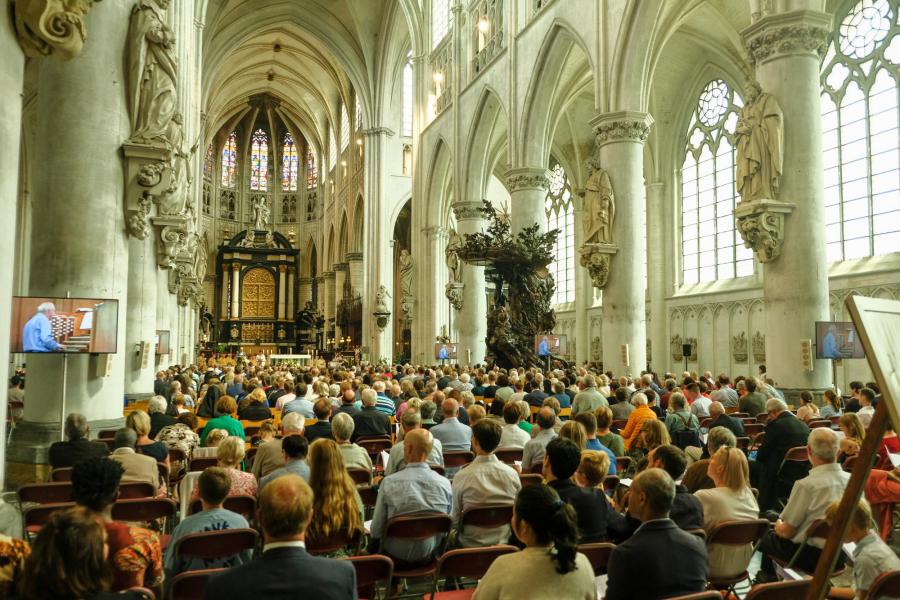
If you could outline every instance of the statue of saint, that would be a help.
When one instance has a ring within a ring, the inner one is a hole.
[[[159,205],[161,214],[170,215],[182,215],[189,209],[194,209],[191,200],[190,188],[193,178],[190,165],[193,153],[197,150],[197,145],[190,149],[186,148],[184,142],[183,119],[181,113],[175,113],[170,120],[167,130],[167,135],[170,145],[169,161],[173,172],[172,183],[167,191],[159,197]]]
[[[254,229],[261,231],[266,230],[270,213],[266,201],[265,196],[259,195],[252,202],[252,206],[254,217]]]
[[[399,273],[402,293],[406,296],[412,296],[413,259],[409,251],[405,247],[400,251],[399,258]]]
[[[445,250],[445,259],[450,276],[450,282],[457,283],[461,281],[461,262],[457,252],[464,244],[462,238],[455,230],[451,230],[449,240]]]
[[[375,310],[379,312],[388,312],[387,304],[387,300],[391,298],[391,296],[387,289],[384,285],[380,285],[378,291],[376,292],[375,305]]]
[[[166,141],[169,123],[175,113],[176,101],[177,63],[175,51],[175,34],[166,23],[166,12],[171,0],[141,0],[132,11],[128,43],[129,103],[132,131],[131,140],[138,142]]]
[[[584,208],[585,220],[584,224],[585,244],[612,244],[612,227],[615,215],[615,203],[613,191],[609,177],[605,170],[598,168],[593,168],[585,187]]]
[[[783,169],[783,113],[777,101],[769,94],[763,92],[758,82],[750,81],[745,88],[745,105],[741,110],[735,131],[737,138],[737,169],[736,184],[742,200],[746,202],[763,199],[776,199]]]

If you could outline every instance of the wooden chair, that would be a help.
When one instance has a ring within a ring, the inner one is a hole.
[[[435,465],[431,464],[433,465],[429,465],[431,469],[441,475],[446,477],[446,470],[443,466]]]
[[[630,466],[632,461],[631,457],[627,456],[616,457],[616,465],[617,475],[628,470]]]
[[[519,474],[520,482],[523,487],[530,485],[541,485],[543,482],[543,478],[541,474],[526,473]]]
[[[382,541],[389,539],[395,539],[413,542],[422,542],[440,536],[444,538],[438,548],[442,550],[452,526],[452,521],[449,515],[442,513],[420,513],[391,518],[386,525]],[[436,573],[438,561],[433,559],[422,564],[408,565],[395,561],[394,578],[407,578],[431,577]]]
[[[223,506],[226,509],[241,515],[250,520],[254,517],[256,510],[256,497],[248,495],[231,495],[226,497]],[[190,503],[189,510],[189,514],[194,514],[202,510],[202,504],[199,498]]]
[[[385,587],[389,588],[393,575],[394,563],[389,557],[381,554],[347,557],[341,558],[352,563],[356,572],[357,588],[360,599],[377,597],[379,583],[384,583]]]
[[[474,453],[470,451],[451,451],[443,453],[445,468],[453,468],[465,466],[473,461],[475,457]]]
[[[615,548],[615,544],[609,543],[590,543],[588,544],[579,544],[577,550],[586,556],[590,562],[593,568],[595,576],[606,574],[606,569],[611,552]]]
[[[368,485],[372,483],[372,473],[369,469],[352,468],[346,470],[356,485]]]
[[[808,427],[811,429],[819,428],[822,427],[831,428],[832,422],[828,419],[822,419],[818,420],[814,420],[808,423]]]
[[[620,482],[620,477],[616,475],[607,475],[603,481],[603,488],[607,495],[612,495],[617,488]]]
[[[572,415],[572,411],[571,407],[567,407],[565,408],[561,408],[561,409],[558,416],[562,420],[568,420],[570,419]]]
[[[71,482],[72,467],[64,467],[55,469],[51,473],[51,482]]]
[[[744,425],[745,434],[752,438],[759,434],[764,432],[765,426],[760,423],[748,423]]]
[[[706,542],[708,549],[715,544],[737,548],[755,545],[770,527],[771,523],[765,519],[757,519],[742,521],[723,521],[716,524],[708,534]],[[750,578],[746,566],[743,571],[726,577],[709,577],[710,585],[717,589],[736,594],[736,585]]]
[[[115,448],[115,440],[111,438],[100,438],[96,440],[94,441],[96,441],[104,443],[107,447],[110,452],[111,452],[116,449]]]
[[[163,518],[170,518],[176,516],[178,505],[174,500],[167,498],[136,498],[134,499],[119,499],[112,506],[111,513],[114,520],[119,521],[148,523]]]
[[[109,429],[105,430],[100,430],[97,436],[99,440],[114,439],[115,435],[117,431],[116,429]]]
[[[501,527],[509,525],[513,514],[513,504],[493,504],[473,507],[464,510],[461,516],[458,531],[461,536],[467,526],[473,526],[485,529],[497,529]]]
[[[486,547],[457,549],[448,551],[442,555],[438,561],[434,576],[430,600],[463,600],[470,597],[474,594],[475,588],[468,589],[439,592],[439,579],[445,579],[445,586],[452,579],[458,580],[462,578],[478,579],[482,578],[497,557],[519,551],[516,547],[508,545],[496,545]]]
[[[768,413],[764,412],[763,413],[759,413],[756,415],[756,419],[758,423],[763,424],[767,423],[769,416],[768,418]]]
[[[866,597],[876,600],[882,597],[900,597],[900,570],[895,570],[882,573],[874,580],[870,586]]]
[[[741,418],[742,423],[746,426],[746,425],[751,424],[757,424],[758,422],[756,418],[747,416]]]
[[[47,503],[31,507],[25,510],[23,516],[23,526],[26,539],[30,536],[37,534],[52,513],[56,511],[74,507],[75,502],[63,502],[61,503]]]
[[[119,484],[119,499],[132,499],[151,498],[156,496],[157,492],[153,485],[147,482],[124,482]]]
[[[745,418],[749,418],[749,414],[745,412],[741,412],[737,411],[736,412],[730,413],[730,416],[737,418],[743,419]]]
[[[171,600],[197,600],[204,597],[207,582],[210,576],[226,571],[228,569],[206,569],[181,573],[173,578],[171,584]]]
[[[307,535],[306,542],[306,548],[309,553],[315,555],[332,553],[347,547],[349,547],[357,551],[361,546],[364,534],[363,530],[357,530],[353,532],[344,531],[334,532],[329,536],[322,538],[315,538]]]
[[[253,529],[248,528],[224,529],[223,530],[199,532],[185,535],[176,542],[173,549],[175,557],[189,557],[207,560],[228,558],[236,555],[245,550],[253,550],[256,546],[259,534]]]
[[[517,462],[521,462],[523,455],[523,448],[499,448],[494,451],[494,453],[501,462],[511,465]]]
[[[712,423],[712,419],[710,418],[704,418],[700,423],[700,427],[708,430],[711,423]]]
[[[389,451],[393,445],[389,437],[374,438],[359,438],[356,443],[368,453],[374,465],[376,463],[379,456],[382,451]]]
[[[811,579],[804,579],[792,581],[783,581],[775,583],[759,584],[752,587],[749,593],[745,596],[745,600],[796,600],[804,597],[812,581]]]
[[[34,484],[26,484],[21,486],[17,493],[20,505],[26,503],[49,504],[65,503],[73,501],[72,493],[73,493],[72,482],[58,482]]]
[[[748,452],[751,444],[751,438],[747,436],[741,436],[736,438],[737,447],[746,453]]]
[[[627,420],[613,420],[611,425],[611,429],[618,431],[619,430],[624,429],[627,424]]]
[[[197,471],[202,471],[209,467],[214,467],[218,465],[218,458],[193,458],[190,462],[188,470],[192,472]]]

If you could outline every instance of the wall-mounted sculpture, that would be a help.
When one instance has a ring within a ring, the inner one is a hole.
[[[463,291],[465,286],[461,281],[461,276],[462,264],[459,254],[460,250],[464,247],[465,243],[461,235],[451,228],[449,235],[449,239],[445,251],[445,259],[450,280],[445,284],[445,296],[453,308],[458,311],[462,310],[463,306]]]
[[[175,34],[165,21],[170,0],[142,0],[134,8],[131,19],[127,57],[129,78],[128,95],[132,130],[131,141],[142,143],[168,141],[169,122],[175,113],[176,103],[177,62],[175,50]]]
[[[675,361],[682,361],[684,357],[683,354],[683,344],[681,334],[677,334],[671,338],[670,343],[670,347],[672,356]]]
[[[732,340],[732,355],[735,362],[739,363],[743,363],[747,362],[748,356],[748,341],[745,332],[741,332],[740,334],[733,337]]]
[[[770,94],[763,92],[758,82],[750,80],[745,89],[745,105],[741,110],[735,130],[737,158],[736,173],[736,186],[742,200],[735,208],[737,227],[746,247],[752,248],[760,262],[769,262],[779,256],[783,240],[785,215],[792,213],[793,203],[777,201],[783,168],[784,129],[782,109],[776,99]]]
[[[398,257],[399,275],[401,291],[403,296],[413,296],[413,261],[411,253],[404,247],[400,252]]]
[[[94,5],[95,0],[15,0],[15,25],[17,36],[25,54],[30,57],[39,57],[54,56],[66,61],[80,54],[87,37],[87,33],[83,18]]]
[[[600,168],[597,160],[593,159],[588,163],[589,175],[584,194],[584,241],[579,251],[581,266],[588,269],[594,287],[601,289],[606,285],[609,276],[611,259],[618,249],[613,242],[613,226],[615,215],[615,202],[613,190],[608,174]]]
[[[756,332],[753,337],[752,342],[752,350],[754,361],[760,364],[766,362],[765,339],[765,334],[758,332]]]

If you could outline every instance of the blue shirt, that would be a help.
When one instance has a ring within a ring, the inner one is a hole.
[[[273,480],[283,475],[291,474],[295,474],[299,476],[303,479],[308,482],[310,477],[310,469],[305,459],[291,460],[286,464],[260,479],[259,483],[258,492],[261,493],[264,487]]]
[[[42,313],[37,313],[27,322],[23,329],[23,335],[22,339],[24,352],[52,352],[60,348],[60,344],[51,336],[51,329],[49,317]]]
[[[167,581],[176,575],[183,572],[203,569],[220,568],[226,568],[249,562],[251,558],[252,551],[248,549],[236,555],[209,559],[180,557],[176,559],[175,552],[176,543],[185,536],[193,533],[245,528],[250,527],[247,521],[243,516],[223,508],[216,508],[197,513],[184,518],[175,529],[170,542],[166,549],[164,557],[164,567],[165,577]]]
[[[287,415],[293,412],[296,412],[300,414],[306,419],[310,419],[315,418],[313,407],[313,403],[303,397],[299,397],[284,404],[282,411],[282,419]]]
[[[450,514],[452,506],[452,490],[450,482],[447,478],[435,472],[425,463],[411,463],[402,470],[384,478],[381,483],[371,524],[370,532],[373,539],[382,539],[388,522],[393,517],[422,512],[436,512]],[[441,535],[421,541],[411,541],[392,539],[383,539],[381,545],[382,551],[393,558],[408,562],[417,562],[430,558],[440,545]]]
[[[376,397],[376,401],[375,408],[379,411],[384,413],[390,416],[394,416],[396,412],[396,406],[393,400],[382,393],[379,393]]]
[[[617,469],[616,456],[613,451],[604,445],[598,440],[595,438],[587,440],[586,449],[591,450],[603,451],[610,457],[610,464],[608,472],[608,475],[617,475]]]
[[[440,424],[433,427],[430,430],[433,436],[441,442],[444,451],[467,451],[471,450],[471,443],[472,431],[470,427],[459,422],[456,417],[450,417],[443,420]]]

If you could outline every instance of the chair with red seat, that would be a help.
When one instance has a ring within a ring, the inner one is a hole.
[[[51,473],[51,482],[71,482],[72,471],[72,467],[63,467],[54,469]]]
[[[495,504],[472,507],[464,510],[460,518],[459,529],[458,533],[462,535],[466,527],[472,526],[490,530],[509,525],[512,519],[513,513],[513,504]]]
[[[353,532],[343,531],[333,532],[326,537],[314,537],[308,533],[305,542],[307,552],[314,555],[328,554],[336,552],[344,548],[349,547],[353,552],[358,551],[362,543],[364,533],[361,529]]]
[[[576,549],[587,557],[593,568],[595,576],[606,574],[606,570],[611,552],[615,549],[615,545],[611,543],[588,543],[578,545]]]
[[[443,453],[445,468],[455,468],[464,466],[472,462],[475,457],[474,453],[470,451],[449,451]]]
[[[74,500],[72,496],[73,490],[72,483],[69,481],[65,482],[59,482],[32,484],[26,484],[21,486],[17,493],[20,505],[27,503],[45,504],[71,502]]]
[[[616,457],[616,464],[617,474],[623,473],[628,470],[630,466],[632,461],[631,457],[627,456]]]
[[[223,568],[221,569],[208,569],[192,571],[181,573],[173,578],[171,584],[171,600],[197,600],[204,597],[208,578],[214,575],[228,570]]]
[[[392,560],[387,556],[379,554],[372,555],[345,557],[341,559],[352,563],[356,572],[357,588],[360,599],[369,598],[375,598],[378,594],[378,585],[383,582],[385,587],[389,589],[393,574],[394,565]]]
[[[722,545],[737,548],[755,545],[772,525],[766,518],[742,521],[723,521],[716,524],[709,532],[706,542],[708,550],[713,544]],[[718,590],[724,590],[730,594],[736,594],[736,585],[750,578],[746,565],[742,572],[722,577],[709,577],[710,584]]]
[[[173,548],[174,557],[200,559],[207,561],[215,559],[225,560],[247,550],[251,551],[256,547],[259,535],[256,530],[249,528],[235,528],[222,530],[198,532],[185,535],[176,542]]]
[[[801,579],[803,580],[785,581],[754,585],[745,597],[745,600],[796,600],[804,597],[812,581],[811,579]]]
[[[439,536],[443,538],[438,546],[438,555],[442,551],[452,526],[452,521],[450,516],[444,513],[418,513],[391,518],[387,523],[381,540],[382,546],[385,540],[391,539],[402,540],[410,542],[423,542]],[[437,567],[437,560],[432,558],[421,563],[413,564],[406,564],[395,559],[394,578],[409,578],[430,577],[434,575]]]
[[[40,530],[51,514],[56,511],[74,507],[75,502],[63,502],[61,503],[49,503],[33,506],[25,510],[23,514],[23,526],[26,537],[36,535]]]
[[[867,592],[867,598],[871,598],[876,600],[883,597],[900,597],[900,570],[882,572],[872,583]]]
[[[437,563],[430,600],[468,600],[474,594],[475,588],[450,590],[442,592],[438,591],[439,579],[445,579],[445,584],[452,579],[458,580],[462,578],[477,579],[482,578],[497,557],[519,551],[516,547],[508,545],[497,545],[486,547],[457,549],[448,551],[441,556]]]
[[[223,508],[244,516],[249,521],[254,517],[256,510],[256,497],[248,495],[228,495],[223,502]],[[189,514],[194,514],[202,510],[202,502],[198,497],[189,504]]]
[[[521,462],[523,455],[523,448],[518,448],[510,447],[508,448],[499,448],[494,451],[494,453],[501,462],[512,465],[516,462]]]
[[[213,457],[207,458],[195,458],[191,459],[188,470],[192,472],[195,471],[202,471],[209,467],[214,467],[218,465],[218,459]]]
[[[540,485],[543,483],[543,479],[542,475],[538,474],[530,473],[523,473],[519,475],[520,482],[523,487],[530,485]]]
[[[368,485],[372,483],[372,473],[369,469],[352,468],[347,470],[348,473],[356,485]]]

